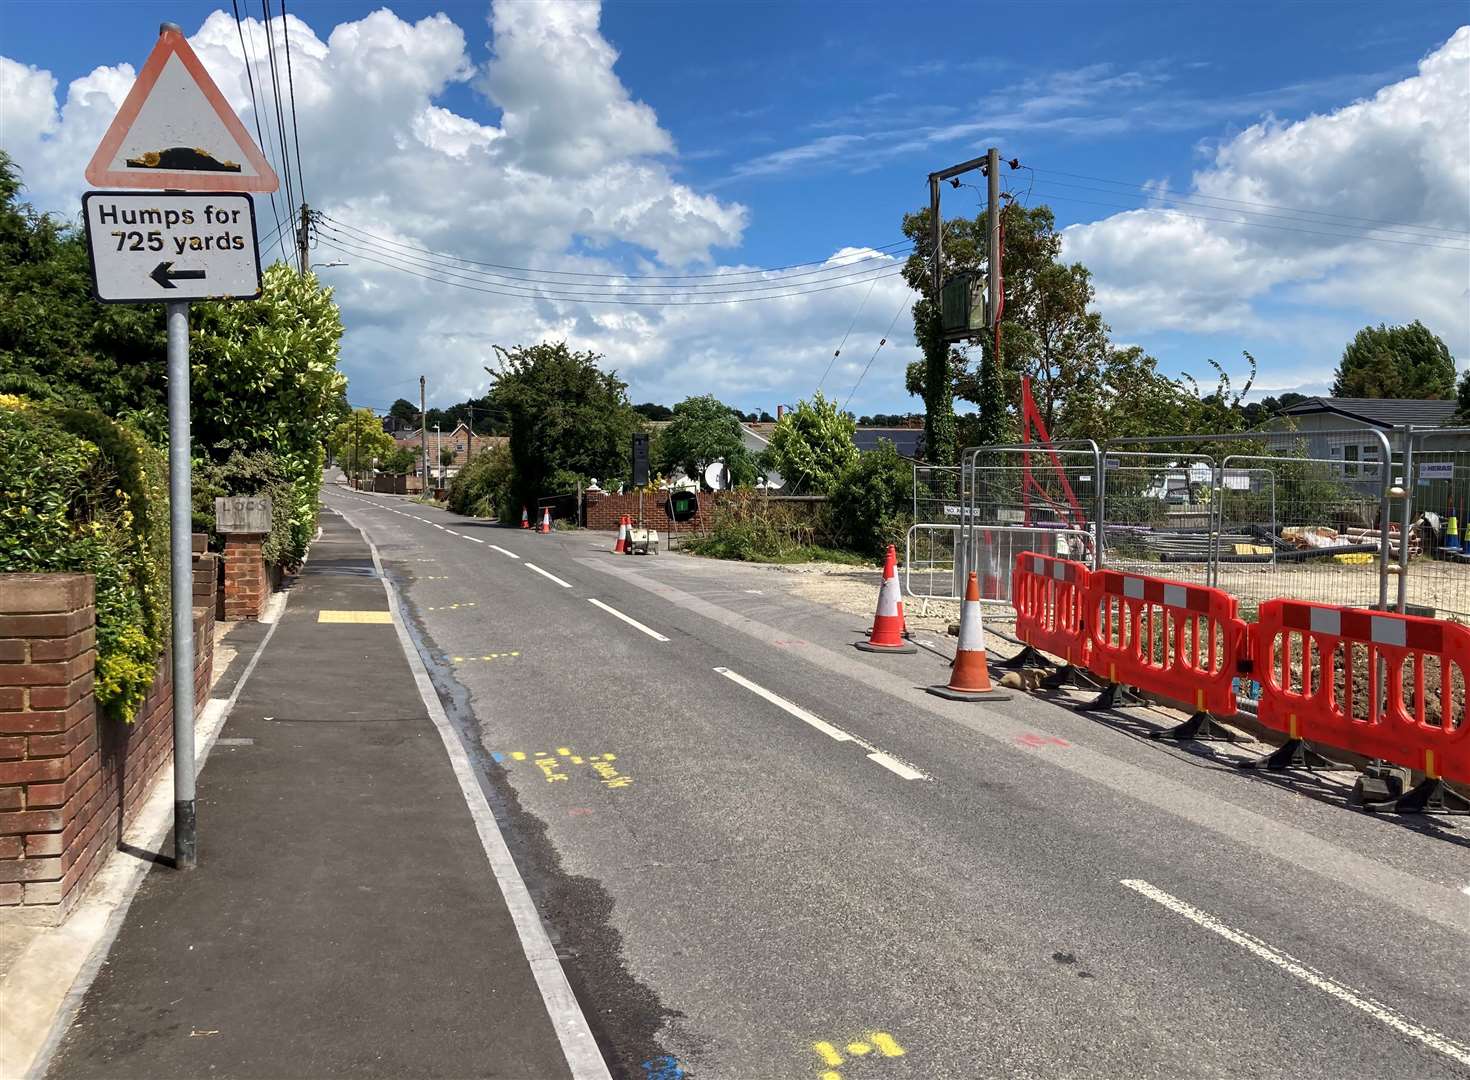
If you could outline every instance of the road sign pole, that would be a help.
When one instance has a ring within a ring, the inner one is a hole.
[[[193,566],[192,533],[189,329],[189,301],[166,302],[168,395],[173,705],[175,829],[175,868],[182,870],[193,869],[197,863],[194,714],[194,644],[192,605]]]

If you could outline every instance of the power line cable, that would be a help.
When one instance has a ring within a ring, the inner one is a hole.
[[[264,138],[260,118],[260,107],[257,97],[252,62],[254,38],[251,33],[251,47],[247,51],[243,25],[239,11],[238,0],[231,0],[245,67],[252,100],[252,112],[257,133],[257,140],[264,154],[269,146]],[[281,217],[277,208],[274,191],[269,193],[273,216],[277,224],[277,236],[279,236]],[[281,251],[283,260],[287,257],[282,244]],[[269,243],[262,245],[262,252],[269,247]]]
[[[289,22],[286,9],[286,0],[280,0],[281,14],[288,82],[293,140],[295,146],[298,189],[302,204],[308,202],[305,189],[296,105],[294,95],[294,79],[289,38]],[[303,222],[301,227],[305,228],[307,222]]]
[[[816,261],[724,273],[669,275],[614,274],[601,272],[539,269],[479,261],[393,240],[322,213],[320,217],[348,231],[393,247],[487,268],[562,277],[588,277],[606,279],[658,281],[663,280],[682,281],[687,280],[722,279],[774,273],[811,266],[827,266],[831,258]],[[882,246],[865,249],[878,253],[845,263],[833,264],[830,269],[851,267],[863,262],[886,259],[894,255],[892,249],[912,247],[913,242],[906,238]]]
[[[293,217],[296,212],[296,200],[294,196],[294,183],[291,173],[291,160],[286,138],[286,129],[274,38],[271,22],[269,0],[261,0],[266,38],[273,97],[276,115],[276,129],[280,144],[281,158],[284,166],[282,177],[286,191],[287,213]],[[305,274],[305,266],[299,266],[301,273]],[[300,264],[299,250],[296,261]]]
[[[422,273],[405,266],[344,246],[335,237],[321,236],[320,241],[336,250],[422,279],[482,293],[527,299],[627,306],[701,306],[755,302],[810,295],[849,287],[862,282],[848,282],[816,288],[802,289],[771,295],[695,300],[676,300],[672,299],[638,300],[622,298],[575,296],[560,295],[546,291],[529,293],[508,291],[471,284],[450,277],[439,277]],[[896,277],[902,274],[901,268],[879,276],[884,277]],[[441,270],[444,275],[450,272]]]
[[[904,308],[905,301],[898,307],[887,331],[878,344],[869,360],[849,394],[842,407],[844,412],[857,391],[876,358],[877,354],[885,344]]]
[[[870,276],[897,268],[892,261],[880,266],[868,267],[844,274],[833,274],[809,281],[779,280],[766,279],[758,282],[709,284],[693,286],[649,285],[617,285],[609,283],[570,283],[510,278],[483,271],[477,271],[404,254],[348,236],[326,225],[321,232],[339,243],[352,245],[411,266],[443,273],[468,280],[514,290],[525,290],[526,295],[534,295],[540,289],[549,288],[574,297],[591,297],[616,294],[638,294],[651,299],[647,294],[661,295],[657,290],[672,290],[686,295],[723,296],[739,293],[761,293],[852,280],[866,282],[874,279]]]
[[[816,388],[819,393],[824,383],[826,378],[831,371],[857,320],[871,295],[877,283],[875,279],[869,288],[853,317],[847,330],[843,336]]]
[[[1452,229],[1331,213],[1323,211],[1204,194],[1197,192],[1187,198],[1225,203],[1245,207],[1256,207],[1343,221],[1408,229],[1416,231],[1442,233],[1441,239],[1457,239],[1470,236],[1470,232]],[[1047,169],[1032,169],[1037,173],[1045,173],[1142,191],[1157,197],[1170,197],[1158,192],[1149,185]],[[1212,207],[1216,209],[1225,209],[1225,207]],[[1173,196],[1177,199],[1186,197]]]

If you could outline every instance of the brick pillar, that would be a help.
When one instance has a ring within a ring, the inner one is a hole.
[[[226,620],[259,619],[269,590],[269,579],[262,553],[264,534],[230,534],[225,537],[224,562],[224,611]]]
[[[90,838],[79,835],[96,820],[96,805],[101,802],[97,723],[93,686],[95,659],[94,578],[84,574],[0,574],[0,906],[64,905],[95,867],[88,857]]]

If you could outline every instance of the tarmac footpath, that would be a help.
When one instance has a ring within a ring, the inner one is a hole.
[[[199,782],[200,861],[190,874],[155,863],[134,899],[111,949],[50,1060],[49,1077],[504,1077],[518,1080],[608,1075],[515,869],[437,703],[420,695],[422,667],[410,659],[371,552],[356,529],[325,513],[322,534],[293,590],[285,615],[227,721]]]

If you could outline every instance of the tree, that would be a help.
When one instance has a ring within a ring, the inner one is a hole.
[[[854,551],[876,556],[890,543],[901,543],[908,524],[908,512],[913,491],[913,468],[911,463],[900,456],[891,441],[880,440],[875,450],[860,455],[845,469],[831,493],[830,504],[833,523],[844,545]]]
[[[162,305],[116,305],[99,303],[91,297],[89,264],[84,235],[19,201],[20,182],[11,159],[0,149],[0,393],[9,390],[95,408],[109,416],[132,424],[154,442],[162,442],[166,428],[166,343]]]
[[[397,475],[405,475],[414,470],[417,463],[418,455],[416,451],[408,447],[397,446],[380,459],[380,467],[382,471]]]
[[[1339,397],[1430,399],[1447,399],[1455,397],[1455,361],[1444,342],[1419,321],[1407,325],[1364,327],[1346,347],[1335,373],[1332,395]]]
[[[329,442],[333,455],[347,472],[359,477],[370,468],[374,460],[387,461],[397,448],[392,437],[383,431],[380,420],[371,408],[361,408],[354,411],[350,417],[339,424],[331,434]]]
[[[646,419],[654,421],[666,421],[672,418],[673,413],[671,409],[666,406],[656,403],[648,402],[633,406],[634,411]]]
[[[768,453],[772,464],[781,475],[792,493],[830,494],[844,471],[856,460],[858,453],[853,441],[855,426],[851,415],[840,410],[835,403],[817,391],[811,401],[801,400],[795,408],[787,410],[772,432]]]
[[[741,424],[736,412],[710,395],[687,398],[673,407],[671,420],[658,439],[654,464],[665,475],[671,474],[676,468],[692,479],[700,481],[709,465],[721,460],[728,467],[732,484],[748,484],[754,482],[756,471],[753,459],[744,445]]]
[[[548,491],[548,483],[559,474],[610,481],[631,473],[631,436],[641,420],[628,401],[625,382],[596,366],[602,356],[590,351],[572,352],[564,342],[551,342],[508,349],[495,345],[498,367],[486,369],[493,381],[489,402],[509,419],[509,442],[515,473],[513,490],[516,503],[529,504]]]
[[[945,465],[954,464],[957,449],[954,405],[956,377],[965,365],[963,355],[943,340],[939,320],[939,309],[934,301],[932,223],[931,211],[926,207],[917,213],[905,215],[902,228],[915,245],[902,273],[908,285],[919,294],[911,309],[915,338],[924,358],[909,367],[906,381],[909,392],[923,399],[925,406],[925,442],[929,462]],[[944,262],[941,278],[959,269],[977,268],[984,248],[984,232],[982,223],[961,218],[944,222]],[[998,403],[991,403],[985,422],[991,424]]]
[[[399,398],[391,405],[388,413],[389,417],[400,421],[405,424],[413,424],[418,418],[418,407],[406,399]]]
[[[439,464],[446,467],[454,464],[456,456],[455,450],[451,447],[441,447],[439,454]]]

